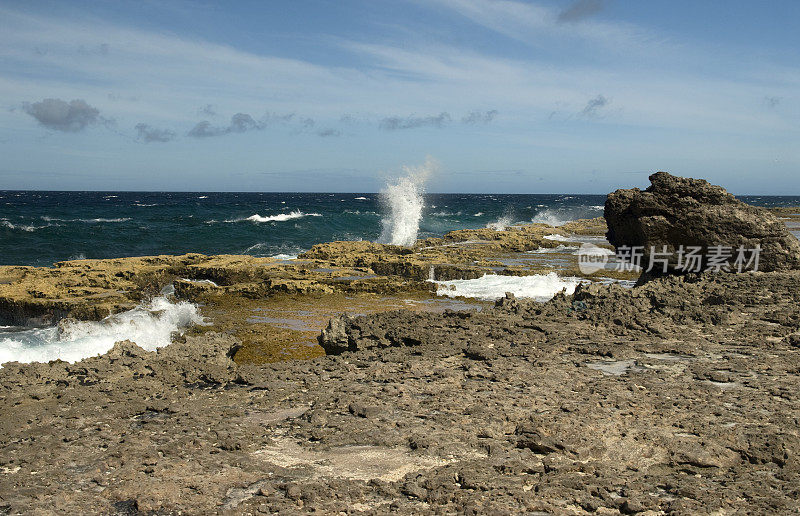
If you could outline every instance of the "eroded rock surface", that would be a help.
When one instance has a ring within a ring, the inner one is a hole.
[[[592,285],[544,304],[510,298],[485,311],[421,314],[399,311],[340,320],[324,337],[339,355],[257,366],[237,364],[229,359],[239,342],[230,336],[205,334],[149,353],[125,342],[104,355],[74,364],[10,364],[0,370],[0,510],[13,514],[42,512],[115,514],[386,513],[599,514],[793,513],[800,510],[800,398],[800,348],[800,272],[664,277],[636,289]]]
[[[738,249],[752,250],[759,246],[758,270],[765,271],[800,269],[800,242],[790,234],[784,223],[768,210],[743,203],[719,186],[712,185],[705,180],[677,177],[664,172],[658,172],[650,176],[651,186],[645,190],[633,189],[618,190],[608,195],[604,215],[608,225],[607,240],[619,250],[623,246],[642,246],[644,255],[641,266],[649,268],[651,251],[663,252],[648,278],[663,274],[661,259],[668,259],[667,273],[677,273],[688,261],[681,262],[680,247],[699,247],[702,260],[698,265],[700,270],[704,270],[711,265],[709,259],[711,248],[717,246],[728,247],[727,251],[715,254],[730,254],[719,261],[726,269],[737,270]],[[752,253],[746,253],[743,265],[747,265]]]
[[[482,229],[453,231],[442,238],[420,240],[412,248],[362,241],[332,242],[317,245],[296,260],[280,260],[242,255],[216,255],[188,254],[58,262],[52,267],[0,266],[0,324],[27,325],[50,325],[66,317],[82,320],[96,320],[134,307],[143,299],[157,294],[165,286],[172,283],[179,298],[212,303],[214,298],[221,299],[223,305],[236,298],[256,299],[279,295],[291,296],[364,293],[385,294],[432,292],[435,288],[428,280],[432,277],[440,280],[476,278],[488,273],[519,275],[543,272],[539,269],[504,264],[496,260],[500,255],[558,246],[561,242],[544,238],[550,235],[601,234],[606,230],[602,218],[572,222],[559,228],[538,224],[511,227],[506,230]]]
[[[160,293],[165,286],[173,285],[176,298],[197,303],[211,325],[190,330],[193,334],[208,331],[232,333],[243,343],[234,360],[255,363],[319,356],[324,352],[315,339],[330,317],[338,312],[369,313],[404,307],[435,311],[436,285],[428,280],[475,279],[487,274],[528,275],[558,271],[565,276],[580,274],[573,247],[559,250],[567,240],[588,235],[602,235],[606,229],[602,219],[574,221],[558,228],[542,224],[512,226],[502,231],[488,228],[454,231],[441,238],[421,239],[412,248],[361,241],[337,242],[318,244],[297,259],[283,260],[253,256],[193,254],[59,262],[53,267],[0,266],[0,325],[53,325],[64,319],[97,320],[131,308]],[[599,275],[630,279],[632,274],[602,271]],[[526,251],[553,249],[552,253],[530,253]]]

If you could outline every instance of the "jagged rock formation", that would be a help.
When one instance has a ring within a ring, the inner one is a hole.
[[[663,274],[663,264],[666,263],[667,273],[697,272],[721,265],[723,270],[753,270],[747,264],[753,256],[751,250],[760,245],[758,256],[758,270],[769,271],[800,269],[800,242],[788,232],[785,225],[774,215],[765,209],[745,204],[721,187],[713,185],[704,180],[677,177],[664,172],[658,172],[650,176],[651,186],[644,191],[637,189],[622,189],[609,194],[604,213],[608,226],[607,239],[619,252],[622,247],[641,246],[643,255],[641,263],[644,269],[649,268],[651,257],[655,260],[653,269],[645,275],[645,279]],[[696,262],[680,252],[682,245],[685,252],[693,247],[701,249],[694,254],[701,258]],[[741,268],[737,262],[739,248],[745,249]],[[652,255],[652,249],[663,254]],[[715,263],[710,256],[718,256]]]
[[[335,514],[340,513],[395,514],[601,514],[796,513],[800,508],[800,439],[798,435],[800,372],[800,271],[757,274],[675,276],[654,280],[635,290],[593,284],[544,304],[509,298],[483,311],[416,314],[404,310],[339,320],[325,337],[340,355],[254,366],[230,361],[239,342],[228,335],[206,334],[149,353],[124,342],[104,355],[75,363],[7,364],[0,372],[0,513],[139,514]]]

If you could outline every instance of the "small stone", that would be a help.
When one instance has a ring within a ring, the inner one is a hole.
[[[258,495],[263,496],[270,496],[275,493],[276,489],[275,488],[272,484],[267,482],[267,483],[262,484],[259,488],[257,492]]]
[[[793,347],[800,347],[800,333],[793,333],[795,334],[791,334],[784,338],[784,342]]]
[[[290,484],[286,489],[286,496],[294,501],[299,500],[302,496],[302,491],[299,486],[295,484]]]
[[[379,407],[366,405],[359,403],[352,403],[348,406],[350,413],[356,416],[366,418],[372,418],[379,414],[380,410]]]

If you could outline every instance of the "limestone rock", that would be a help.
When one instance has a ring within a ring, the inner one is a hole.
[[[754,254],[748,251],[760,246],[757,269],[761,271],[780,271],[800,268],[800,244],[777,217],[765,209],[745,204],[721,187],[702,180],[674,176],[666,172],[658,172],[650,176],[651,186],[645,190],[633,189],[621,189],[610,194],[605,204],[605,216],[608,226],[607,239],[619,252],[622,246],[641,246],[643,255],[641,262],[643,269],[649,268],[652,250],[665,254],[653,255],[654,266],[647,276],[654,277],[665,274],[661,258],[666,261],[666,273],[699,272],[688,268],[704,270],[715,266],[709,256],[718,255],[723,270],[753,270],[753,264],[746,266]],[[681,248],[686,249],[700,247],[698,265],[690,264],[685,256],[681,262]],[[743,267],[736,263],[740,248],[745,249]]]
[[[350,339],[347,330],[348,323],[352,320],[346,315],[340,315],[336,317],[331,318],[326,328],[322,330],[318,340],[320,344],[328,355],[334,354],[338,354],[351,349]]]

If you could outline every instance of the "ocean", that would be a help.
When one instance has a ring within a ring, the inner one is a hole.
[[[537,222],[559,225],[574,219],[602,216],[605,195],[534,194],[530,195],[422,194],[419,182],[411,176],[388,186],[384,193],[228,193],[0,191],[0,264],[46,266],[69,259],[104,258],[196,252],[207,254],[245,254],[291,258],[318,243],[339,240],[369,240],[409,245],[417,238],[440,236],[454,229],[493,227],[499,229],[518,223]],[[131,339],[147,350],[170,344],[172,333],[204,321],[195,305],[164,295],[100,322],[78,322],[64,328],[27,328],[0,326],[0,364],[9,361],[46,361],[58,358],[73,361],[107,351],[116,341]],[[475,280],[454,280],[444,294],[490,299],[509,291],[544,301],[563,288],[575,289],[578,278],[561,278],[553,274],[518,278],[488,276]],[[800,206],[800,197],[761,197],[742,197],[746,202],[763,206]]]
[[[450,230],[529,222],[544,222],[556,225],[573,219],[602,216],[605,195],[553,194],[490,195],[486,194],[426,194],[416,199],[404,197],[403,191],[391,196],[369,193],[233,193],[0,191],[0,264],[46,266],[62,260],[89,258],[104,258],[196,252],[207,254],[248,254],[256,256],[293,256],[318,243],[337,240],[379,240],[385,227],[382,222],[411,226],[416,221],[390,220],[416,208],[419,212],[418,238],[440,236]],[[742,200],[760,206],[800,206],[800,196],[744,196]]]

